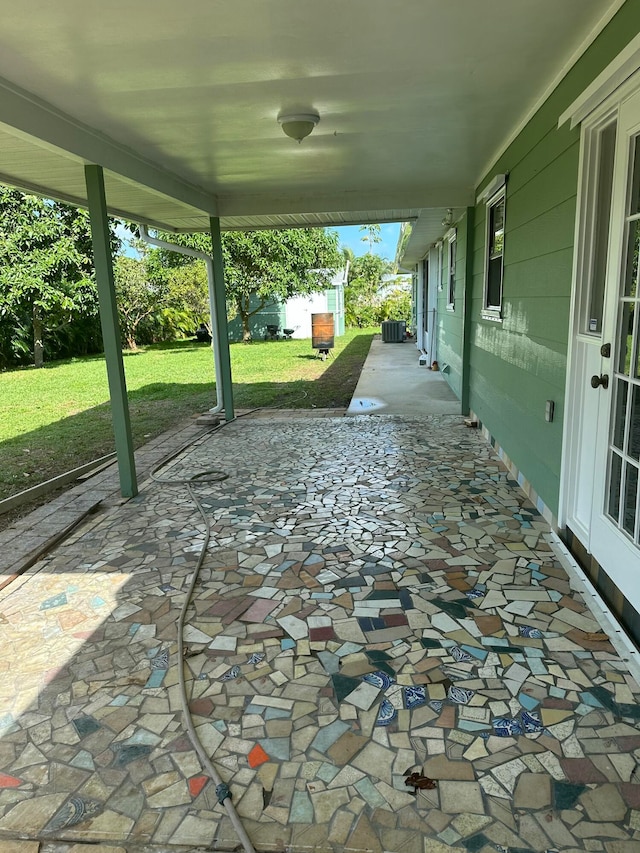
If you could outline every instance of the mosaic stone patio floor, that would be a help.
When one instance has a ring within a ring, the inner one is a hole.
[[[213,532],[185,634],[190,707],[199,736],[232,790],[236,806],[258,850],[442,853],[446,851],[597,851],[635,853],[640,849],[640,688],[571,584],[545,538],[548,528],[481,438],[452,415],[417,419],[369,416],[353,418],[237,421],[193,446],[165,475],[179,477],[216,466],[230,474],[225,482],[197,486]],[[0,684],[0,836],[56,841],[235,848],[234,832],[185,734],[180,714],[175,627],[184,592],[203,541],[203,525],[185,490],[147,483],[138,498],[86,522],[65,543],[0,592],[3,649]]]

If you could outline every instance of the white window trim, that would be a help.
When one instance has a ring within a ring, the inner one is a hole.
[[[506,184],[503,182],[499,189],[489,198],[486,199],[485,206],[485,259],[483,293],[483,301],[481,313],[482,319],[498,322],[502,322],[502,313],[504,297],[503,289],[504,285],[504,236],[503,234],[502,268],[500,295],[500,306],[488,305],[489,262],[490,260],[489,255],[491,239],[490,228],[490,209],[503,200],[505,201],[505,215],[503,229],[506,225]]]
[[[452,228],[445,234],[443,238],[447,245],[446,281],[447,301],[446,309],[451,312],[455,311],[455,273],[454,276],[453,290],[451,286],[451,267],[456,265],[456,258],[454,254],[452,258],[452,246],[455,242],[455,251],[457,254],[457,228]]]
[[[437,288],[438,292],[443,292],[443,243],[440,239],[435,245],[437,252]]]

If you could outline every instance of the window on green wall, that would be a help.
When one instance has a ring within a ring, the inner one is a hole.
[[[454,228],[447,237],[447,308],[454,311],[455,303],[455,288],[456,266],[457,238],[457,234]]]
[[[483,315],[490,319],[501,319],[503,294],[503,281],[504,265],[503,261],[504,249],[505,217],[505,189],[503,186],[500,191],[490,198],[486,205],[486,220],[487,221],[485,279]]]

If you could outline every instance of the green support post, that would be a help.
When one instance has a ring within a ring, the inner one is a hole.
[[[234,408],[231,367],[227,319],[224,268],[219,217],[210,217],[210,227],[212,242],[212,254],[214,281],[214,291],[216,322],[216,327],[213,331],[218,343],[217,351],[220,358],[220,375],[222,379],[222,396],[226,422],[235,418]]]
[[[134,497],[138,491],[125,376],[115,290],[110,238],[102,167],[97,165],[85,165],[85,177],[90,218],[95,270],[99,301],[101,324],[109,387],[121,492],[123,497]]]

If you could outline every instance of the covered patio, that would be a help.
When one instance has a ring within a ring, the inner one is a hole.
[[[185,731],[177,669],[184,667],[189,708],[198,737],[231,791],[240,818],[256,850],[377,851],[601,850],[630,853],[640,844],[640,786],[637,778],[640,708],[635,662],[601,612],[588,610],[593,598],[573,571],[543,520],[481,436],[455,415],[424,416],[380,415],[326,418],[244,417],[199,438],[158,475],[178,481],[216,465],[228,479],[195,487],[205,517],[200,517],[185,488],[146,481],[137,497],[88,521],[0,594],[4,646],[0,717],[0,835],[5,839],[31,839],[55,851],[70,843],[100,843],[130,849],[142,843],[152,850],[178,846],[236,849],[238,839]],[[179,660],[175,623],[209,526],[211,535],[184,632],[184,661]]]
[[[64,853],[83,844],[154,853],[173,848],[238,849],[228,805],[231,801],[255,850],[397,853],[568,851],[635,853],[640,844],[640,697],[634,651],[530,499],[539,485],[511,477],[483,434],[462,421],[470,409],[473,282],[480,285],[484,235],[473,223],[480,185],[503,192],[512,164],[533,192],[520,212],[521,243],[528,248],[536,220],[556,222],[546,199],[559,180],[545,171],[549,160],[570,177],[561,222],[573,224],[577,177],[555,151],[558,106],[588,93],[587,104],[637,70],[631,3],[620,0],[454,3],[371,0],[221,4],[195,0],[186,7],[160,0],[151,10],[116,0],[97,11],[78,0],[36,1],[4,8],[0,56],[0,178],[10,185],[89,208],[122,498],[86,519],[0,592],[3,649],[0,703],[0,853]],[[448,330],[438,356],[461,406],[442,412],[336,417],[235,417],[227,335],[221,233],[226,230],[391,222],[414,223],[405,259],[428,268],[430,246],[440,241],[440,264],[432,285]],[[221,428],[198,436],[152,480],[134,462],[107,223],[110,214],[165,233],[212,232],[209,265]],[[552,355],[554,386],[564,381],[566,340],[528,350],[528,313],[494,314],[475,344],[496,371],[483,395],[497,410],[521,389],[500,386],[502,320],[517,320],[517,354],[535,352],[537,392],[553,424],[547,368]],[[540,457],[560,444],[558,423],[534,436]],[[187,732],[189,720],[223,784],[214,784]],[[565,304],[535,296],[565,336]],[[281,132],[287,118],[313,127],[301,145]],[[182,632],[179,620],[196,565],[201,568]],[[573,239],[554,227],[567,256]],[[492,171],[508,149],[508,169]]]

